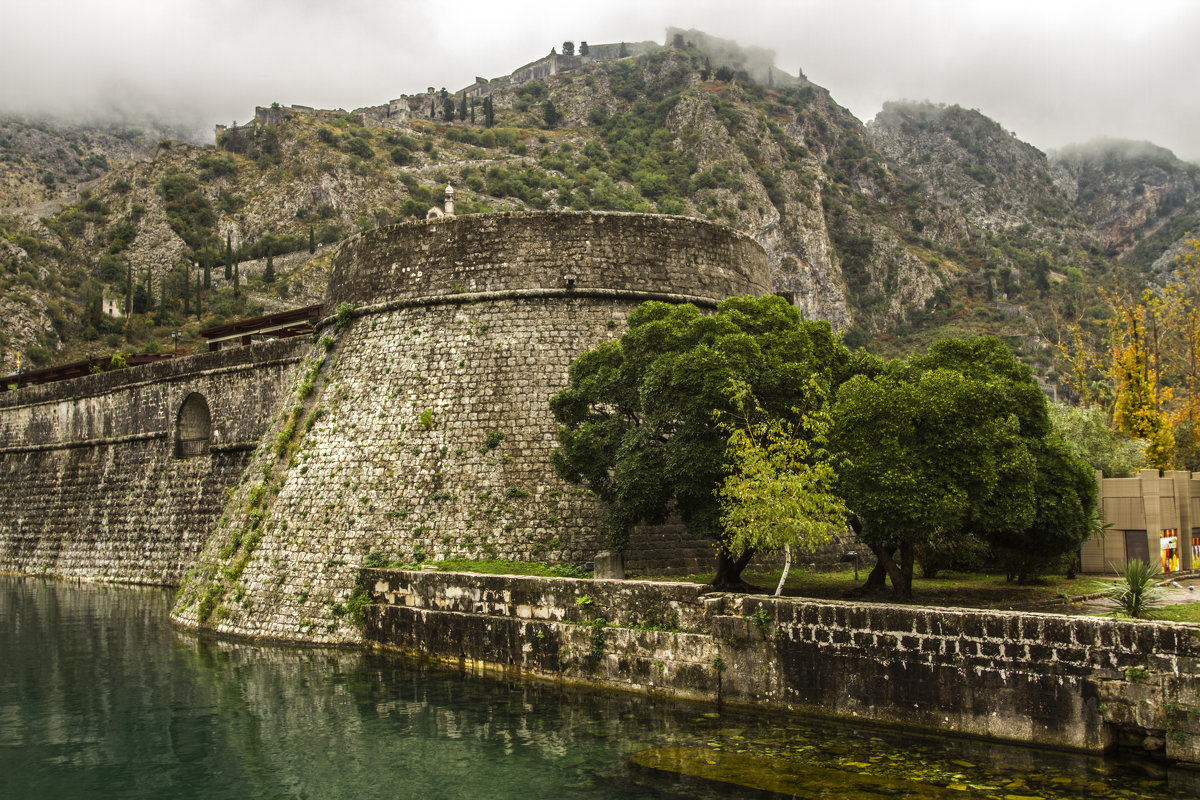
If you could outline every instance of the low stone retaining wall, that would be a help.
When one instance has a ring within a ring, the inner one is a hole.
[[[1075,750],[1102,751],[1120,743],[1164,750],[1167,757],[1200,765],[1200,626],[1010,612],[927,608],[710,593],[698,584],[584,580],[367,569],[360,576],[373,601],[366,609],[366,639],[380,646],[425,655],[481,669],[509,670],[540,678],[690,699],[703,699],[881,722]]]

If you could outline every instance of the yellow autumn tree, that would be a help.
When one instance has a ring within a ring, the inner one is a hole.
[[[1157,312],[1160,300],[1148,291],[1138,303],[1117,297],[1110,298],[1117,313],[1110,326],[1109,378],[1114,389],[1113,422],[1116,428],[1130,437],[1144,439],[1147,443],[1146,455],[1150,466],[1169,470],[1174,464],[1174,437],[1169,417],[1163,408],[1171,395],[1171,390],[1160,385],[1160,354]]]
[[[784,566],[775,594],[780,596],[791,568],[793,548],[809,553],[830,541],[833,534],[846,528],[849,511],[833,488],[837,478],[826,451],[819,448],[829,424],[827,411],[817,411],[800,415],[799,421],[792,422],[764,414],[746,383],[731,380],[728,389],[734,412],[723,416],[722,426],[729,434],[726,455],[732,469],[716,490],[722,504],[721,522],[726,534],[726,546],[737,556],[749,550],[784,551]],[[809,391],[819,394],[820,386],[810,380]]]
[[[1200,241],[1191,239],[1185,252],[1177,261],[1176,278],[1155,296],[1151,309],[1159,322],[1161,375],[1162,383],[1173,392],[1167,408],[1170,423],[1175,434],[1175,464],[1179,467],[1194,470],[1200,469]]]
[[[1114,428],[1132,438],[1146,441],[1147,466],[1200,470],[1200,241],[1189,238],[1184,252],[1177,258],[1173,278],[1160,288],[1145,290],[1139,298],[1117,291],[1106,296],[1111,312],[1104,344],[1089,336],[1078,322],[1069,326],[1070,339],[1059,344],[1060,356],[1068,367],[1063,378],[1081,405],[1106,408]]]

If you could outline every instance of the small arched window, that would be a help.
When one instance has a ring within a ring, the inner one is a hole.
[[[206,455],[209,451],[211,432],[211,418],[208,405],[204,397],[198,393],[190,393],[181,406],[177,417],[175,454],[177,458],[186,458]]]

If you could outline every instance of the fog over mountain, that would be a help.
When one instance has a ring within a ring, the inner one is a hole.
[[[802,71],[866,122],[890,99],[928,100],[978,108],[1023,139],[1045,150],[1098,137],[1149,140],[1191,160],[1200,160],[1200,105],[1190,101],[1195,31],[1200,30],[1200,4],[1179,0],[1158,0],[1149,4],[1110,0],[968,3],[947,1],[765,0],[752,5],[674,0],[652,3],[617,0],[603,4],[534,2],[436,4],[389,0],[105,0],[48,0],[36,4],[3,0],[5,43],[0,52],[0,111],[81,116],[152,116],[211,136],[212,123],[247,120],[256,105],[278,102],[349,108],[374,104],[434,84],[455,90],[479,75],[494,77],[542,55],[563,41],[663,41],[666,27],[694,28],[776,52],[776,65],[792,74]]]

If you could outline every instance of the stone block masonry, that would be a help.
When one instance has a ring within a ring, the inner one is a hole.
[[[1103,751],[1118,742],[1164,752],[1169,758],[1200,765],[1200,626],[1022,613],[911,607],[707,593],[707,587],[693,584],[581,580],[369,569],[360,575],[373,603],[366,607],[366,639],[376,645],[482,669],[672,697],[717,701],[873,721],[1082,751]]]
[[[0,571],[176,585],[201,548],[220,509],[220,498],[240,477],[250,449],[256,445],[306,343],[290,340],[173,360],[12,391],[0,396]],[[195,422],[204,435],[187,434],[197,449],[194,457],[178,458],[181,411],[189,397],[201,412]]]
[[[603,546],[598,535],[599,503],[586,492],[555,478],[550,460],[558,431],[547,403],[566,384],[569,364],[578,354],[622,334],[629,313],[645,300],[692,301],[710,308],[727,296],[769,291],[766,255],[751,239],[733,231],[690,219],[624,214],[556,213],[462,217],[398,225],[346,241],[332,265],[326,309],[356,306],[327,330],[327,346],[299,369],[293,393],[262,442],[181,593],[175,619],[230,634],[337,643],[359,641],[360,633],[345,614],[359,567],[372,552],[391,562],[460,556],[586,562]]]

